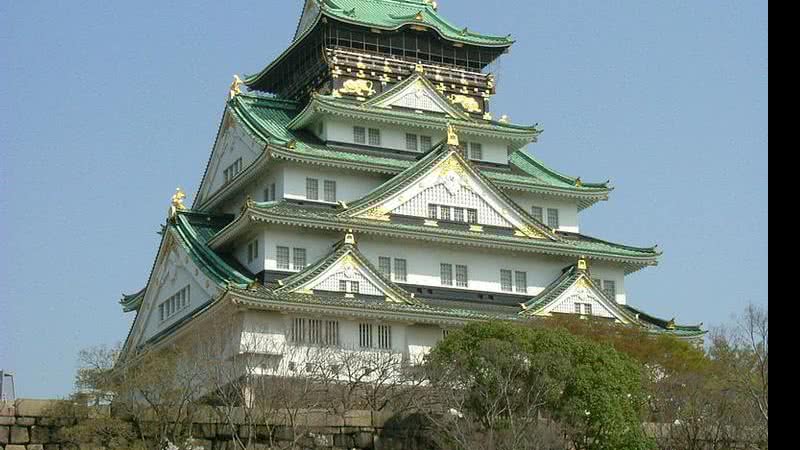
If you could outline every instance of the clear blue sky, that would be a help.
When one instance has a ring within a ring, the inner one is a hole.
[[[19,396],[34,397],[63,396],[71,390],[77,352],[84,347],[124,340],[133,315],[123,315],[117,302],[122,292],[133,293],[146,282],[171,194],[179,184],[193,195],[202,175],[220,119],[232,75],[257,72],[289,44],[300,12],[300,1],[177,2],[39,1],[0,1],[0,368],[16,372]],[[519,41],[497,67],[499,93],[493,103],[494,113],[509,114],[514,122],[540,123],[546,131],[532,151],[550,166],[588,181],[611,179],[616,187],[611,198],[582,213],[582,230],[591,235],[635,245],[659,244],[665,252],[661,265],[630,276],[626,286],[632,304],[664,317],[715,325],[725,322],[748,302],[767,303],[767,2],[730,0],[528,1],[440,0],[440,11],[458,24],[474,30],[515,36]]]

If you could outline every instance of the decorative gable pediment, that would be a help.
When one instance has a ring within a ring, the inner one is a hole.
[[[305,270],[281,282],[281,286],[276,292],[307,294],[312,294],[316,292],[332,292],[382,297],[388,302],[401,303],[416,303],[411,295],[381,275],[357,249],[353,235],[349,233],[343,242],[329,255]]]
[[[428,219],[433,226],[432,208],[436,208],[437,220],[446,220],[441,211],[445,208],[452,221],[471,222],[477,232],[482,225],[509,228],[514,230],[516,235],[540,239],[555,239],[551,231],[531,217],[495,188],[462,158],[457,148],[451,148],[444,156],[435,161],[426,169],[420,171],[404,184],[400,181],[392,181],[377,189],[389,191],[382,199],[367,203],[371,206],[356,205],[348,214],[354,217],[378,220],[390,220],[391,215],[413,216]],[[474,215],[477,220],[469,221],[469,214]],[[458,213],[461,217],[453,217]],[[392,190],[392,183],[396,184]]]
[[[523,306],[528,314],[539,316],[549,316],[555,314],[570,314],[589,317],[597,317],[611,319],[624,324],[638,323],[637,319],[605,295],[591,280],[586,269],[580,269],[574,266],[566,270],[564,274],[535,298]],[[584,260],[578,264],[585,264]]]
[[[405,82],[399,84],[384,94],[368,102],[368,105],[385,108],[404,108],[419,111],[431,112],[444,114],[453,118],[464,119],[468,119],[465,114],[454,108],[448,100],[442,96],[432,84],[422,76],[415,74]]]

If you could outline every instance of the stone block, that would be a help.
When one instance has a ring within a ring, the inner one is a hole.
[[[27,445],[27,450],[44,450],[44,446],[41,444],[31,444]]]
[[[40,426],[32,426],[30,429],[30,442],[36,444],[42,444],[47,443],[51,441],[51,431],[48,427]]]
[[[373,433],[369,432],[360,432],[353,435],[354,443],[354,447],[361,449],[372,449],[374,446],[373,437]]]
[[[350,411],[345,414],[344,421],[344,426],[353,427],[370,427],[372,424],[372,419],[369,411]]]
[[[351,449],[355,446],[355,441],[352,435],[344,434],[337,434],[333,436],[334,447],[339,447]]]
[[[0,426],[0,444],[8,444],[10,440],[10,428],[7,426]]]
[[[333,446],[333,436],[328,434],[316,433],[309,433],[309,437],[313,440],[314,447],[329,447]]]
[[[16,422],[17,425],[24,426],[30,426],[35,424],[37,420],[33,417],[17,417]]]
[[[19,426],[10,426],[10,443],[15,444],[26,444],[30,442],[30,438],[28,428]]]
[[[25,445],[9,445],[5,447],[5,450],[26,450],[26,449]]]
[[[44,445],[44,450],[61,450],[61,446],[58,444],[48,444]]]
[[[17,401],[16,408],[16,416],[35,417],[43,417],[48,415],[48,411],[55,405],[56,401],[47,400],[20,399],[22,400]]]
[[[0,416],[0,426],[5,425],[14,425],[16,421],[14,417],[8,416]]]

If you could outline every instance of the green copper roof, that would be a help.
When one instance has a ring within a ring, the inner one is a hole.
[[[122,298],[119,302],[123,308],[123,312],[130,312],[136,310],[138,310],[141,305],[143,299],[146,288],[142,288],[141,290],[134,294],[126,295],[128,294],[123,294]]]
[[[504,47],[512,45],[514,41],[508,36],[496,36],[477,33],[463,27],[458,27],[446,20],[433,7],[432,3],[421,0],[320,0],[319,2],[323,14],[341,21],[358,25],[387,30],[395,30],[407,25],[425,26],[434,30],[444,38],[452,41],[481,46]],[[457,3],[451,3],[454,8]]]
[[[666,331],[676,335],[688,337],[705,335],[707,331],[702,330],[702,323],[698,325],[680,325],[676,324],[674,319],[670,320],[664,320],[648,314],[638,309],[628,305],[623,306],[638,318],[637,319],[650,329],[657,331]]]
[[[270,97],[251,95],[240,95],[229,101],[229,109],[251,134],[263,142],[272,144],[269,149],[276,157],[339,167],[374,171],[391,174],[399,173],[415,164],[415,160],[388,154],[381,156],[375,152],[365,153],[344,150],[327,146],[312,134],[304,131],[293,131],[288,128],[300,111],[300,106],[297,102]],[[610,189],[606,184],[576,183],[577,179],[558,174],[523,152],[519,151],[512,156],[509,169],[479,167],[483,175],[500,187],[532,191],[580,198],[579,207],[584,208],[599,200],[607,199]]]

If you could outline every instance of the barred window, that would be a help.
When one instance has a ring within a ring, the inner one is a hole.
[[[453,220],[457,222],[464,222],[464,208],[455,207],[453,210]]]
[[[527,293],[527,272],[519,271],[515,271],[515,284],[516,292],[521,293]]]
[[[270,186],[270,201],[276,201],[276,184],[274,183],[273,182]]]
[[[323,321],[319,319],[309,319],[308,322],[308,342],[311,344],[320,345],[324,343],[323,336]]]
[[[294,270],[301,270],[305,269],[306,265],[306,249],[302,248],[293,248],[293,266]]]
[[[351,288],[351,292],[354,293],[359,293],[360,291],[360,285],[358,281],[352,281],[350,282]]]
[[[365,144],[366,142],[366,131],[364,127],[355,126],[353,129],[354,143],[361,144]]]
[[[418,136],[415,134],[406,133],[406,150],[413,151],[418,151]]]
[[[377,343],[378,348],[383,349],[392,349],[392,330],[391,326],[387,325],[377,325]]]
[[[501,290],[509,292],[513,291],[512,280],[512,271],[503,269],[501,271]]]
[[[616,283],[613,281],[609,280],[605,280],[603,283],[603,289],[607,297],[612,300],[616,301]]]
[[[593,314],[593,309],[592,304],[584,304],[584,311],[585,315],[590,316]]]
[[[340,292],[344,292],[350,294],[357,293],[361,292],[360,291],[359,281],[354,281],[340,280],[339,285]]]
[[[330,346],[339,346],[339,321],[325,321],[325,329],[324,344]]]
[[[387,257],[379,257],[379,269],[382,274],[391,280],[391,258]]]
[[[483,155],[482,144],[473,142],[469,144],[470,148],[470,158],[473,160],[483,160]]]
[[[430,136],[420,136],[420,149],[424,152],[428,151],[432,149],[432,137]]]
[[[330,180],[324,180],[324,200],[328,202],[337,202],[337,194],[336,181]]]
[[[582,304],[580,303],[575,303],[574,306],[574,312],[579,315],[582,314]]]
[[[372,324],[365,323],[361,323],[359,326],[359,346],[362,348],[372,348]]]
[[[290,270],[290,250],[288,247],[284,247],[278,246],[277,249],[276,254],[277,268],[283,270]]]
[[[456,285],[459,287],[468,287],[468,269],[466,265],[456,265]]]
[[[436,220],[438,218],[437,211],[438,213],[437,206],[438,205],[430,204],[429,204],[428,208],[429,210],[428,215],[429,219],[432,219]]]
[[[348,281],[346,280],[340,280],[339,283],[339,288],[340,292],[348,292]]]
[[[442,263],[440,266],[441,280],[441,284],[447,286],[453,286],[453,272],[451,264],[446,264]]]
[[[541,207],[533,206],[532,209],[532,217],[536,219],[537,221],[542,222],[544,221],[543,214],[543,208]]]
[[[467,222],[471,224],[476,224],[478,223],[477,214],[477,210],[473,209],[467,209],[467,212],[468,218]]]
[[[440,206],[440,216],[441,220],[448,221],[452,220],[451,219],[451,208],[447,206]]]
[[[407,282],[407,261],[404,259],[399,259],[395,258],[395,281],[400,282]]]
[[[242,158],[238,158],[234,163],[229,166],[223,171],[224,177],[224,183],[227,184],[233,180],[242,170]]]
[[[550,228],[557,229],[560,227],[559,214],[559,209],[548,208],[548,225]]]
[[[381,133],[379,129],[371,128],[369,130],[369,145],[374,146],[380,146],[381,144]]]
[[[290,339],[292,343],[304,343],[306,338],[306,319],[302,318],[295,318],[292,322],[290,333]]]
[[[248,244],[247,250],[248,252],[248,258],[247,256],[248,263],[251,263],[258,258],[258,254],[259,246],[258,240],[254,240]]]
[[[307,178],[306,183],[306,198],[309,200],[319,200],[319,183],[317,179]]]

